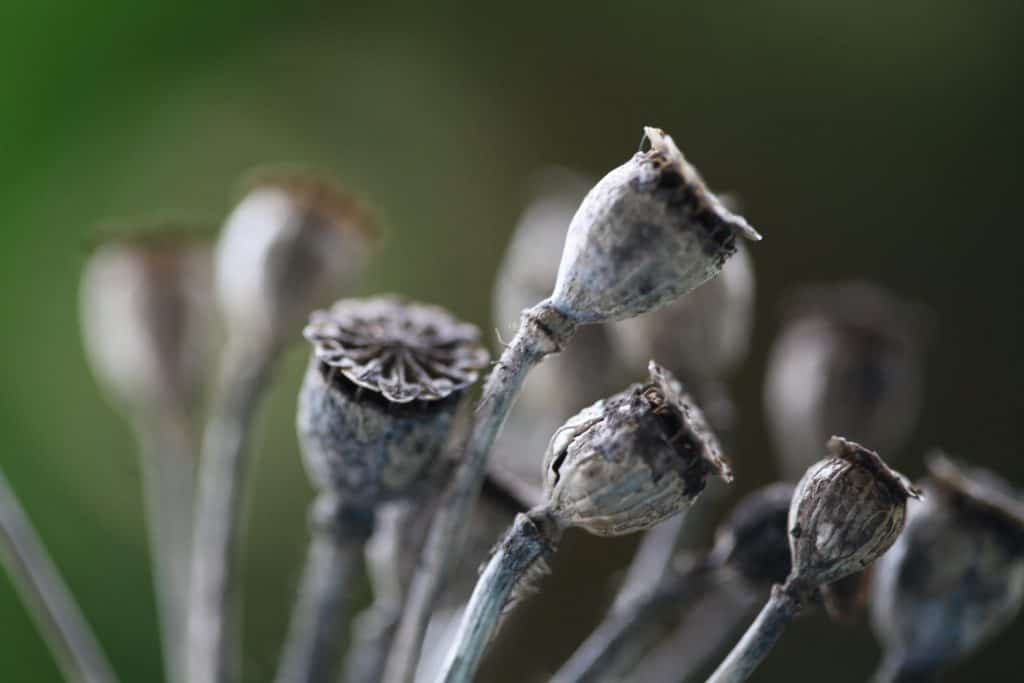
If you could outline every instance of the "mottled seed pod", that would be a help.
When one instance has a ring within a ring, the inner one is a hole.
[[[705,487],[708,476],[718,476],[729,482],[732,474],[720,454],[718,443],[697,407],[684,392],[682,386],[665,370],[651,361],[649,382],[635,385],[618,394],[598,402],[573,417],[554,436],[544,459],[546,509],[560,527],[576,526],[601,536],[619,535],[647,529],[688,507]]]
[[[844,438],[832,437],[827,444],[831,455],[810,467],[796,487],[788,519],[792,565],[790,584],[810,588],[833,582],[863,569],[880,556],[893,544],[904,527],[907,499],[921,496],[902,475],[888,467],[878,454]]]
[[[764,393],[767,421],[785,476],[795,478],[819,458],[820,446],[831,434],[840,433],[877,448],[881,452],[899,454],[916,424],[922,394],[924,349],[928,316],[920,306],[902,300],[876,286],[860,281],[831,286],[808,287],[794,295],[787,313],[787,319],[769,357]]]
[[[743,218],[730,212],[706,186],[695,168],[687,162],[670,136],[659,129],[647,127],[644,133],[651,146],[605,176],[586,196],[569,225],[551,304],[580,324],[624,319],[655,309],[688,292],[718,274],[728,257],[736,251],[736,234],[755,240],[761,237]]]
[[[788,515],[795,487],[787,483],[775,483],[753,491],[742,500],[719,528],[710,559],[713,564],[720,566],[726,565],[736,570],[752,587],[763,589],[784,581],[790,575],[791,563],[788,536]]]
[[[375,236],[373,222],[366,208],[357,200],[328,180],[305,172],[288,170],[254,175],[247,190],[226,220],[217,249],[216,285],[222,311],[227,320],[229,333],[244,337],[252,335],[278,344],[289,338],[312,310],[353,287],[366,265]]]
[[[910,508],[906,529],[891,551],[876,564],[876,577],[872,587],[871,615],[875,632],[886,651],[886,667],[902,674],[934,675],[976,650],[1003,629],[1019,613],[1024,597],[1024,496],[989,471],[962,467],[939,454],[930,459],[925,484],[926,501]]]
[[[656,358],[687,382],[701,384],[723,380],[743,362],[748,352],[753,326],[754,302],[754,279],[752,263],[747,250],[740,245],[735,255],[725,263],[720,275],[699,288],[656,311],[618,322],[611,326],[613,340],[618,353],[631,368],[640,367],[649,358]]]
[[[90,256],[83,273],[80,292],[81,319],[85,348],[94,374],[118,404],[129,410],[155,410],[170,406],[187,408],[199,397],[208,365],[213,309],[208,292],[211,279],[210,242],[197,232],[170,225],[106,238]]]
[[[441,308],[385,297],[362,300],[342,300],[329,310],[315,312],[303,334],[315,347],[300,394],[297,426],[308,472],[318,487],[336,494],[352,506],[367,506],[413,494],[426,480],[447,439],[459,401],[490,357],[479,341],[479,331],[473,325],[459,321]]]

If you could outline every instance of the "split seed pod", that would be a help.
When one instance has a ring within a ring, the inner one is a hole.
[[[551,304],[579,324],[626,319],[667,304],[717,275],[728,258],[736,251],[736,234],[755,240],[761,237],[743,218],[730,212],[706,186],[695,168],[687,162],[670,136],[659,129],[647,127],[644,133],[651,146],[608,174],[586,196],[569,225]]]
[[[196,234],[170,226],[166,229],[113,238],[99,245],[85,266],[81,287],[81,314],[85,347],[94,373],[118,404],[127,409],[158,410],[191,406],[200,395],[208,363],[213,310],[208,295],[211,272],[210,244]]]
[[[618,394],[598,402],[571,418],[555,435],[544,460],[546,509],[560,527],[576,526],[601,536],[619,535],[647,529],[688,507],[704,489],[708,476],[718,476],[728,482],[733,476],[720,454],[718,443],[697,407],[670,373],[651,361],[649,382],[635,385]]]
[[[303,334],[315,347],[300,394],[297,425],[308,472],[318,487],[339,494],[347,503],[359,507],[407,496],[424,484],[448,436],[459,401],[490,358],[474,325],[459,321],[441,308],[385,297],[362,300],[342,300],[329,310],[315,312]]]
[[[788,583],[810,588],[830,583],[862,570],[885,552],[896,540],[904,526],[907,498],[919,498],[920,494],[902,475],[888,467],[878,454],[842,437],[832,437],[827,444],[832,455],[810,467],[797,485],[789,515],[790,544],[793,568]]]
[[[257,176],[226,220],[217,251],[217,291],[230,333],[269,339],[274,344],[282,343],[312,310],[353,287],[366,265],[375,236],[373,222],[367,210],[361,203],[329,181],[306,173],[287,172]]]
[[[1019,613],[1024,597],[1024,497],[990,471],[961,467],[939,454],[928,461],[929,474],[923,483],[928,496],[923,504],[911,507],[906,530],[893,549],[876,564],[876,578],[872,588],[872,619],[875,632],[885,647],[888,672],[932,676],[976,650],[1001,631]]]

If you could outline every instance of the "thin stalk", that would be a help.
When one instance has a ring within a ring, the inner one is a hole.
[[[187,679],[189,683],[220,683],[237,678],[238,640],[237,636],[238,616],[236,561],[247,459],[246,454],[247,438],[255,411],[264,392],[274,352],[262,346],[247,347],[242,343],[229,343],[223,353],[217,387],[203,440],[200,464],[189,592],[187,635]]]
[[[657,586],[670,570],[675,553],[689,509],[680,513],[646,531],[643,536],[631,561],[622,584],[606,619],[611,619],[617,614],[634,606],[637,601],[646,598],[650,593],[652,586]]]
[[[141,447],[141,462],[149,539],[150,559],[160,619],[166,677],[172,683],[187,683],[184,674],[184,642],[191,553],[195,466],[195,442],[187,416],[167,414],[156,420],[141,420],[138,428]]]
[[[10,577],[66,679],[88,683],[113,683],[118,679],[74,597],[65,583],[2,472],[0,470],[0,557]]]
[[[775,586],[768,601],[755,620],[738,643],[706,682],[709,683],[740,683],[746,680],[767,656],[778,640],[791,620],[799,613],[801,601],[795,591],[785,586]]]
[[[553,552],[553,539],[551,533],[545,533],[546,525],[535,524],[528,514],[520,514],[491,558],[476,586],[465,611],[458,631],[447,655],[445,664],[437,680],[446,683],[467,683],[473,680],[485,648],[493,637],[514,590],[535,565]]]
[[[296,604],[292,616],[276,680],[280,683],[325,683],[336,679],[347,628],[354,583],[362,576],[364,565],[364,549],[373,527],[373,512],[343,510],[332,519],[314,522],[309,550]],[[332,504],[321,499],[317,504],[326,507]]]
[[[419,568],[413,580],[398,632],[389,658],[384,680],[390,683],[412,683],[422,647],[423,638],[431,615],[444,587],[444,582],[461,545],[461,532],[479,494],[492,446],[529,372],[547,356],[560,350],[572,336],[576,325],[546,301],[524,312],[519,329],[488,378],[478,405],[469,439],[441,505],[432,524],[420,557]]]

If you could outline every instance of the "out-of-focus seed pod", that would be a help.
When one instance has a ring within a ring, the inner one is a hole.
[[[211,279],[210,243],[196,232],[168,226],[159,230],[114,236],[99,245],[86,263],[81,286],[81,311],[84,342],[93,372],[115,401],[125,410],[146,412],[187,409],[199,397],[208,366],[213,310],[208,293]]]
[[[298,431],[310,477],[319,487],[337,494],[351,506],[370,506],[410,494],[427,482],[431,469],[446,441],[459,401],[490,357],[479,341],[479,332],[474,325],[459,321],[441,308],[385,297],[362,300],[342,300],[329,310],[314,312],[304,334],[315,347],[299,397]]]
[[[741,501],[718,529],[710,560],[715,566],[729,566],[736,570],[752,587],[763,588],[782,582],[789,576],[791,569],[790,551],[788,539],[788,515],[794,491],[793,485],[786,483],[776,483],[764,487],[749,494]]]
[[[571,418],[554,436],[544,460],[546,509],[560,527],[577,526],[597,535],[619,535],[647,529],[688,507],[704,489],[709,475],[731,481],[731,472],[721,457],[718,444],[697,407],[669,372],[651,361],[649,380],[593,405]]]
[[[820,446],[831,434],[840,433],[873,446],[881,452],[898,455],[915,425],[921,400],[926,316],[920,306],[902,300],[876,286],[861,282],[807,288],[795,296],[787,320],[769,357],[764,396],[768,424],[785,475],[794,479],[819,457]]]
[[[810,467],[796,487],[789,515],[789,528],[792,565],[792,573],[787,583],[802,587],[815,587],[835,581],[864,568],[884,553],[896,540],[904,526],[907,499],[921,496],[902,475],[888,467],[876,453],[841,437],[832,437],[828,443],[830,456]]]
[[[704,183],[696,169],[687,162],[670,136],[658,128],[646,127],[644,133],[651,146],[605,176],[585,197],[568,229],[551,304],[578,323],[602,322],[625,319],[658,308],[699,286],[719,273],[726,260],[736,251],[735,239],[738,234],[755,240],[761,237],[743,218],[728,211]]]
[[[366,265],[376,234],[371,216],[362,204],[331,181],[305,172],[287,171],[254,175],[245,193],[226,220],[217,250],[216,284],[222,310],[226,318],[230,335],[259,337],[276,346],[289,338],[312,310],[353,287]]]
[[[886,652],[878,681],[909,680],[912,675],[928,681],[949,666],[970,655],[1006,627],[1018,613],[1024,600],[1024,497],[990,471],[963,467],[939,454],[930,459],[924,486],[927,496],[923,503],[911,507],[906,530],[896,544],[876,565],[876,577],[872,589],[871,615],[874,629]]]

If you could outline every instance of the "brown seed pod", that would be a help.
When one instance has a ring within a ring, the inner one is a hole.
[[[793,567],[789,584],[810,588],[833,582],[863,569],[880,556],[893,544],[901,531],[905,520],[907,498],[920,498],[920,493],[900,474],[887,466],[878,454],[842,437],[832,437],[827,444],[832,455],[812,466],[797,485],[789,515],[789,532]]]
[[[610,398],[598,402],[573,417],[554,435],[545,458],[545,507],[560,527],[576,526],[598,535],[619,535],[647,529],[688,507],[705,487],[708,476],[718,476],[729,482],[732,474],[720,454],[718,443],[697,407],[684,392],[682,386],[665,370],[651,361],[649,382],[635,385]]]

